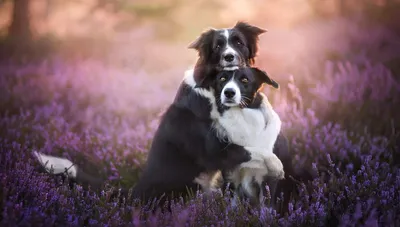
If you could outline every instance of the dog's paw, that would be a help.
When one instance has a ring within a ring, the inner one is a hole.
[[[285,178],[285,174],[282,162],[280,160],[276,155],[271,155],[273,156],[266,157],[264,160],[266,166],[268,171],[268,176],[273,177],[279,179],[283,179]]]

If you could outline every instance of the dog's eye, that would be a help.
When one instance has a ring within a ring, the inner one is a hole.
[[[217,44],[215,48],[217,50],[221,48],[221,45]]]
[[[243,44],[239,39],[237,42],[237,45],[243,45]]]
[[[225,77],[221,77],[220,80],[220,81],[224,82],[222,81],[226,81],[226,78]]]
[[[243,83],[247,83],[248,81],[248,79],[246,78],[242,78],[241,81]]]

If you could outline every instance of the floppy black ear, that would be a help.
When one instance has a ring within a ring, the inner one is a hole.
[[[259,78],[262,82],[272,86],[273,87],[277,89],[279,89],[280,86],[279,85],[277,82],[270,78],[266,72],[261,70],[257,68],[252,68],[252,70],[257,78]]]
[[[242,21],[238,21],[235,26],[235,28],[236,28],[244,33],[253,34],[251,35],[258,36],[266,32],[267,32],[267,30],[254,26]]]
[[[201,51],[205,46],[210,45],[211,45],[212,41],[212,39],[216,30],[213,28],[211,28],[205,31],[190,44],[189,44],[188,48],[190,49],[194,49],[198,51]]]
[[[244,34],[248,43],[249,51],[249,56],[252,61],[252,65],[254,63],[253,59],[254,59],[258,51],[258,45],[259,35],[263,34],[263,33],[267,32],[267,30],[254,26],[242,21],[238,21],[235,26],[234,28],[238,29],[240,32]]]

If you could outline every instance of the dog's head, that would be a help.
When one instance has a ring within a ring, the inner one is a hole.
[[[207,78],[202,81],[200,86],[204,88],[211,88],[214,90],[216,99],[218,104],[227,107],[233,107],[237,106],[242,108],[247,107],[253,103],[255,99],[257,94],[262,88],[265,83],[277,89],[279,88],[279,84],[268,76],[266,72],[254,67],[246,67],[235,70],[225,71],[219,72],[215,78]]]
[[[250,25],[244,22],[238,22],[233,28],[225,29],[210,29],[204,32],[193,42],[189,46],[189,48],[196,49],[199,54],[199,63],[203,65],[211,65],[221,69],[226,69],[238,67],[250,66],[254,64],[254,59],[256,56],[258,49],[258,36],[266,32],[266,30]]]

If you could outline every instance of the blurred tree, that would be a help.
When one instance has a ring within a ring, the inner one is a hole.
[[[29,12],[30,0],[14,0],[12,17],[10,26],[8,32],[9,37],[13,40],[23,41],[27,41],[31,40],[32,36],[30,28]]]

